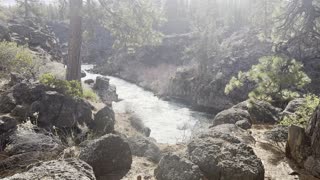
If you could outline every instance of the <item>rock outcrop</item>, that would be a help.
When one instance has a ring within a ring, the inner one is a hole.
[[[51,59],[57,61],[62,62],[62,56],[61,47],[59,42],[51,30],[46,26],[39,23],[32,19],[24,20],[19,19],[9,20],[8,30],[9,28],[11,36],[11,40],[16,42],[19,44],[23,45],[27,44],[28,45],[30,49],[41,54],[43,51],[39,50],[39,47],[43,50],[48,53]]]
[[[6,145],[9,142],[9,138],[12,133],[16,130],[18,123],[19,122],[15,119],[11,117],[7,116],[0,116],[0,152],[3,151]]]
[[[80,160],[76,159],[67,159],[63,160],[52,160],[54,161],[43,162],[33,165],[27,172],[21,173],[16,174],[10,177],[4,178],[4,180],[18,180],[16,179],[22,180],[45,179],[53,179],[76,180],[94,180],[96,179],[93,172],[92,167],[86,163]]]
[[[130,137],[129,136],[128,141],[132,154],[133,155],[141,157],[145,157],[150,160],[154,162],[158,163],[161,157],[161,152],[155,141],[156,140],[139,135],[135,135],[137,136]]]
[[[82,147],[79,158],[87,163],[92,166],[94,172],[97,179],[100,180],[108,179],[109,180],[119,180],[130,170],[132,161],[132,157],[130,148],[127,142],[121,137],[117,135],[109,134],[98,139],[90,141],[86,141],[79,145]]]
[[[253,180],[264,180],[264,167],[261,161],[255,154],[252,148],[247,145],[243,143],[237,138],[232,136],[232,135],[214,131],[209,132],[211,133],[203,133],[192,139],[188,146],[188,154],[191,161],[200,167],[200,169],[206,177],[208,179],[213,180],[230,179]]]
[[[114,101],[118,101],[118,96],[116,92],[116,87],[112,85],[110,85],[109,80],[108,78],[100,76],[99,75],[96,79],[95,86],[94,84],[94,89],[97,93],[102,101],[103,102],[106,104],[110,104]]]
[[[183,157],[179,157],[178,155],[172,154],[168,154],[163,157],[154,171],[154,174],[157,180],[174,180],[172,179],[179,180],[198,180],[202,179],[203,176],[201,170],[200,172],[200,168],[189,160]]]
[[[310,120],[309,123],[305,129],[301,127],[295,126],[291,126],[289,129],[288,142],[287,141],[286,152],[287,156],[291,158],[296,161],[299,166],[305,169],[315,177],[320,178],[320,106],[318,106]]]
[[[289,102],[284,111],[287,112],[292,113],[296,112],[299,107],[303,104],[304,104],[306,100],[303,98],[299,98],[295,99]]]
[[[12,93],[4,93],[6,94],[2,94],[0,98],[0,113],[9,113],[15,108],[16,104],[16,100],[14,98]]]
[[[280,114],[282,110],[273,106],[269,103],[264,101],[252,101],[254,102],[250,102],[250,106],[248,110],[249,113],[251,118],[252,122],[258,124],[263,123],[270,124],[274,124],[280,121],[281,117]]]
[[[257,35],[258,32],[246,28],[240,30],[231,34],[226,37],[222,37],[221,47],[223,52],[205,60],[203,65],[208,66],[201,70],[197,66],[181,68],[183,70],[178,71],[170,81],[167,95],[182,100],[195,107],[204,110],[215,113],[219,112],[230,107],[234,104],[242,101],[248,98],[247,96],[248,92],[252,89],[252,85],[245,86],[235,92],[233,92],[227,96],[224,92],[225,87],[231,78],[231,77],[236,75],[240,71],[246,72],[245,71],[249,70],[252,65],[257,64],[260,57],[265,56],[271,53],[272,44],[267,42],[260,41]]]
[[[63,151],[64,147],[62,143],[58,137],[51,134],[50,133],[36,127],[29,122],[29,123],[20,124],[10,135],[6,141],[7,143],[3,152],[8,156],[8,157],[1,161],[0,162],[0,172],[8,172],[9,174],[16,171],[21,171],[21,169],[25,168],[31,164],[44,160],[50,160],[55,158]]]
[[[208,134],[221,133],[231,135],[231,136],[236,137],[243,143],[248,144],[253,144],[253,146],[256,142],[253,136],[247,131],[241,128],[236,125],[232,124],[221,124],[221,125],[210,127],[210,129],[203,131],[202,134]]]

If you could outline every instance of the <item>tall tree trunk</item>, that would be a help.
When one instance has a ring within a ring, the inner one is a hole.
[[[67,71],[67,75],[66,79],[70,81],[73,80],[81,81],[81,63],[80,56],[82,40],[82,17],[81,13],[82,7],[82,0],[70,0],[70,35],[68,47],[68,54]]]

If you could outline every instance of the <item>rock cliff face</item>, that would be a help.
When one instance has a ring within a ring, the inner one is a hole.
[[[93,27],[88,27],[89,28],[93,30],[93,34],[90,36],[84,38],[82,47],[81,56],[82,62],[85,63],[93,64],[106,62],[107,58],[111,56],[112,52],[112,46],[114,41],[111,35],[111,33],[101,26],[98,25]],[[63,50],[65,56],[67,53],[67,47],[69,36],[69,26],[67,23],[61,22],[47,22],[47,24],[57,37],[62,45],[62,52]],[[66,55],[65,58],[67,58]]]
[[[61,62],[62,60],[62,55],[60,43],[54,34],[48,27],[41,24],[31,19],[27,20],[15,19],[14,20],[10,20],[6,25],[9,31],[9,35],[11,36],[11,41],[15,41],[19,44],[23,45],[27,44],[31,50],[35,51],[41,55],[45,52],[49,54],[50,55],[49,59]]]
[[[230,107],[235,103],[247,99],[246,94],[251,87],[246,87],[240,90],[242,92],[236,94],[232,94],[227,97],[224,93],[224,89],[231,77],[235,75],[240,71],[247,71],[252,65],[257,64],[258,60],[261,56],[265,56],[271,53],[271,45],[272,44],[260,41],[256,32],[246,29],[241,30],[241,31],[234,33],[229,37],[222,41],[223,53],[209,60],[208,64],[210,70],[205,72],[196,67],[179,69],[171,80],[169,86],[168,95],[185,101],[190,104],[201,109],[217,112]]]
[[[143,47],[137,50],[134,54],[130,54],[126,51],[115,54],[109,59],[107,63],[105,62],[96,66],[93,71],[104,75],[110,75],[117,76],[130,82],[132,82],[152,91],[156,92],[158,94],[162,94],[167,91],[167,86],[171,76],[173,76],[176,68],[184,63],[184,51],[186,47],[192,40],[192,34],[183,34],[181,35],[174,35],[166,36],[163,40],[162,44],[158,46],[149,46]]]
[[[306,129],[295,126],[289,127],[289,134],[287,146],[286,151],[287,155],[294,160],[303,168],[310,172],[314,177],[320,178],[320,107],[319,105],[309,122],[308,127],[307,125]]]

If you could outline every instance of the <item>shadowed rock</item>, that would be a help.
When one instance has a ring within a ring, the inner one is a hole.
[[[130,148],[128,144],[124,139],[117,135],[109,134],[98,139],[90,141],[86,141],[81,144],[82,147],[79,158],[86,162],[93,167],[93,170],[97,179],[100,180],[108,179],[109,180],[119,180],[130,170],[132,161],[132,157]]]

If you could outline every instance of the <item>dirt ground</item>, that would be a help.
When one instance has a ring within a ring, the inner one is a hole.
[[[277,143],[267,141],[263,136],[264,133],[272,128],[272,126],[262,125],[256,125],[251,129],[252,135],[256,139],[256,144],[252,146],[257,156],[261,159],[265,169],[265,180],[293,180],[297,179],[304,180],[319,180],[316,178],[314,178],[307,175],[301,170],[296,167],[290,160],[285,157],[285,143],[281,144],[275,144]],[[298,175],[289,175],[291,174],[300,174]]]

